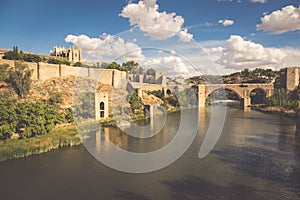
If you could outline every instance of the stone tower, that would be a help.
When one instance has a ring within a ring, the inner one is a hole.
[[[288,90],[292,90],[299,85],[300,75],[300,67],[288,67],[280,70],[280,87],[282,88],[286,88]]]

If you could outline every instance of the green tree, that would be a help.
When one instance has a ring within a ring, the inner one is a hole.
[[[80,95],[78,102],[74,109],[74,114],[80,118],[87,119],[96,117],[95,116],[95,94],[93,93],[84,93]]]
[[[66,59],[64,58],[51,58],[47,60],[47,63],[52,64],[64,64],[70,66],[71,63]]]
[[[18,117],[17,122],[16,131],[23,137],[34,137],[34,136],[48,133],[50,130],[54,128],[56,124],[61,123],[63,120],[63,116],[61,112],[59,110],[56,105],[50,105],[44,102],[40,102],[34,103],[26,101],[17,104],[16,112]]]
[[[141,111],[143,105],[142,102],[141,98],[139,97],[138,96],[136,92],[133,92],[129,97],[129,101],[128,101],[130,104],[132,111],[132,112],[136,112]]]
[[[139,71],[140,67],[139,63],[137,63],[133,61],[129,61],[127,62],[122,64],[122,65],[126,70],[127,71],[131,73],[135,73]]]
[[[64,117],[66,122],[70,123],[74,122],[74,112],[72,108],[70,107],[71,108],[66,108],[64,111]]]
[[[155,76],[156,70],[152,68],[150,68],[146,70],[146,74],[148,75],[152,75]]]
[[[8,70],[10,66],[9,64],[1,64],[0,67],[0,81],[7,82],[8,78]]]
[[[23,54],[22,57],[23,60],[27,62],[34,62],[36,63],[41,62],[43,61],[42,57],[38,56],[40,55],[30,54]]]
[[[19,97],[20,98],[24,98],[29,92],[30,87],[32,82],[31,78],[33,71],[34,70],[30,70],[27,65],[22,62],[16,61],[15,64],[15,66],[10,68],[8,71],[8,81],[11,85],[14,90]]]
[[[3,140],[10,138],[11,135],[16,131],[17,121],[18,117],[16,111],[15,112],[16,106],[16,100],[12,98],[2,98],[0,102],[0,138]]]
[[[73,66],[77,67],[81,67],[82,65],[82,63],[80,62],[76,62]]]
[[[52,105],[61,104],[63,101],[62,94],[57,92],[53,92],[55,93],[51,93],[49,99],[48,98],[48,103]]]

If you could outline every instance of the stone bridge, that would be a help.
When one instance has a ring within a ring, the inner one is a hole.
[[[203,84],[197,85],[198,87],[198,103],[199,107],[204,107],[205,105],[206,98],[214,91],[220,89],[227,89],[232,91],[236,94],[237,94],[240,99],[243,100],[243,107],[247,107],[252,104],[251,103],[251,99],[250,95],[252,91],[256,89],[260,89],[264,91],[265,97],[269,97],[273,95],[274,89],[274,84],[263,84],[265,83],[249,84],[245,83],[243,84]],[[145,91],[161,90],[165,92],[165,93],[169,90],[172,94],[176,91],[181,91],[185,89],[191,87],[187,85],[176,86],[170,85],[165,85],[165,86],[157,84],[139,84],[134,86],[136,90],[137,88],[138,96],[142,97],[142,92]]]
[[[274,85],[272,84],[201,84],[199,85],[198,86],[198,103],[199,107],[204,107],[206,99],[210,93],[218,89],[222,89],[222,88],[230,90],[236,93],[243,102],[244,107],[248,107],[251,103],[251,99],[250,95],[251,91],[255,90],[256,89],[260,89],[264,91],[265,97],[269,97],[273,95],[274,89]]]

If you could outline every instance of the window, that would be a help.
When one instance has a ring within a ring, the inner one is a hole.
[[[105,107],[104,102],[101,102],[100,105],[100,118],[104,118],[104,111]]]

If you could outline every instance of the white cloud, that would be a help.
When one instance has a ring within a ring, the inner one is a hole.
[[[189,67],[186,65],[183,59],[177,56],[172,55],[166,57],[150,59],[145,62],[144,61],[144,66],[150,67],[156,69],[160,69],[158,70],[167,72],[167,74],[172,75],[176,75],[180,74],[185,75],[190,73]]]
[[[131,26],[137,26],[148,36],[152,39],[157,40],[161,40],[169,38],[178,35],[181,41],[189,41],[192,39],[192,35],[186,32],[188,30],[182,30],[182,26],[184,22],[184,18],[181,16],[176,16],[176,13],[172,13],[160,12],[158,10],[159,6],[156,4],[156,0],[144,0],[137,3],[130,3],[124,7],[120,15],[125,18],[128,18]]]
[[[250,0],[250,2],[255,3],[266,3],[268,1],[266,0]]]
[[[103,34],[98,38],[91,38],[83,34],[78,36],[70,35],[66,36],[65,41],[73,44],[79,47],[82,51],[84,53],[94,58],[102,59],[107,56],[119,57],[125,60],[130,60],[141,61],[145,59],[145,58],[140,47],[134,43],[128,42],[126,43],[122,38],[114,36],[107,34]]]
[[[219,20],[218,23],[223,25],[224,26],[230,26],[234,24],[234,21],[232,20],[226,19],[224,20]]]
[[[300,49],[293,48],[289,47],[286,47],[281,49],[287,56],[285,57],[283,63],[284,61],[283,66],[286,67],[299,66],[300,60]]]
[[[186,42],[188,42],[192,40],[193,36],[193,35],[187,32],[187,29],[185,29],[183,30],[178,33],[179,41]]]
[[[275,11],[270,14],[266,15],[265,16],[261,18],[262,23],[257,25],[256,26],[258,30],[269,31],[276,32],[274,33],[278,34],[290,31],[300,30],[300,5],[298,8],[291,5],[285,7],[280,10]]]
[[[222,50],[220,58],[216,62],[219,64],[232,69],[242,69],[246,68],[265,67],[274,67],[281,66],[286,55],[280,49],[274,48],[266,48],[259,44],[249,41],[244,40],[241,36],[233,35],[227,40],[226,48]]]
[[[213,47],[211,48],[207,48],[206,47],[205,52],[209,54],[221,53],[225,50],[224,49],[223,47]]]
[[[176,51],[175,50],[171,50],[170,53],[174,55],[176,54]]]

